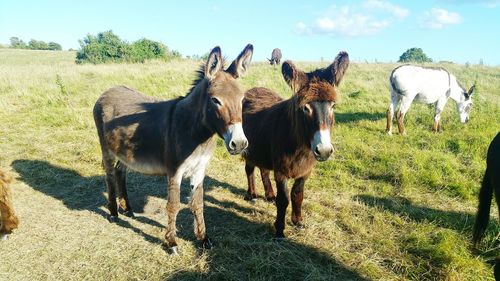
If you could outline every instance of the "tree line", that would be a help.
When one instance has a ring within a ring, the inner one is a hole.
[[[11,37],[10,40],[10,48],[21,49],[43,50],[51,50],[58,51],[62,50],[62,46],[58,43],[54,42],[48,42],[48,43],[44,41],[32,39],[27,43],[17,37]]]
[[[143,62],[152,59],[163,59],[180,58],[181,54],[176,51],[172,51],[165,45],[163,43],[144,38],[138,40],[131,43],[129,43],[121,39],[110,30],[109,31],[101,32],[96,35],[89,34],[79,41],[80,47],[76,54],[76,63],[91,63],[95,64],[113,62]]]

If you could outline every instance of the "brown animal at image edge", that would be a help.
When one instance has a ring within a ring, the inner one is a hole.
[[[14,212],[11,198],[12,198],[10,191],[9,186],[12,180],[11,176],[7,174],[7,173],[0,169],[0,240],[6,240],[9,234],[11,234],[13,230],[17,228],[19,223],[19,219],[17,217]]]
[[[330,137],[330,129],[334,123],[333,109],[337,98],[336,88],[342,79],[349,64],[349,58],[347,52],[340,52],[332,64],[325,68],[306,73],[300,70],[290,61],[283,62],[282,75],[295,94],[289,100],[284,100],[277,94],[266,88],[254,88],[246,91],[243,106],[243,126],[245,134],[249,141],[249,147],[244,154],[248,186],[248,190],[245,199],[252,200],[256,198],[254,175],[255,167],[259,167],[265,191],[265,196],[268,201],[276,199],[277,213],[275,224],[276,231],[275,238],[280,239],[284,238],[284,219],[291,196],[292,206],[292,222],[297,226],[302,227],[302,214],[301,209],[305,182],[309,176],[316,161],[326,161],[333,152]],[[271,169],[274,173],[277,189],[277,196],[275,197],[269,177]],[[291,178],[295,180],[290,195],[288,191],[287,182]]]
[[[190,177],[191,192],[189,205],[194,217],[194,231],[198,240],[202,241],[202,246],[209,249],[212,245],[211,239],[207,238],[203,214],[203,182],[206,168],[215,148],[215,133],[223,138],[229,154],[239,154],[249,145],[242,128],[242,106],[243,92],[236,80],[246,71],[253,53],[253,46],[249,43],[225,71],[220,48],[216,47],[212,50],[205,65],[200,70],[192,88],[186,96],[168,101],[159,101],[124,86],[108,89],[97,101],[94,108],[94,116],[102,152],[108,196],[108,208],[110,212],[110,221],[117,221],[118,213],[115,190],[118,191],[120,209],[129,216],[133,216],[126,190],[126,168],[146,174],[166,175],[168,179],[168,201],[167,206],[168,222],[164,245],[171,254],[177,253],[176,232],[176,220],[180,205],[180,186],[183,177]]]

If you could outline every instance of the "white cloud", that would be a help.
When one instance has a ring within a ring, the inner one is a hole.
[[[441,0],[441,2],[460,5],[463,4],[479,4],[488,8],[495,8],[499,6],[500,4],[500,0]]]
[[[366,36],[373,35],[378,33],[389,26],[397,20],[401,21],[409,15],[409,10],[382,0],[367,0],[359,5],[332,6],[314,20],[309,26],[303,22],[296,23],[296,30],[301,34],[319,34],[338,35],[351,37]]]
[[[461,23],[462,19],[458,13],[448,11],[444,9],[438,8],[432,8],[431,10],[424,13],[424,17],[422,26],[425,28],[436,29],[442,29],[448,25],[452,25]]]
[[[389,3],[391,2],[376,0],[369,0],[364,3],[365,7],[369,9],[379,9],[387,12],[391,14],[399,19],[403,19],[409,15],[409,10],[396,5]]]

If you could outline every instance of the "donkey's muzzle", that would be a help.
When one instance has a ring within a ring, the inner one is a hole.
[[[239,154],[243,152],[248,146],[248,141],[243,131],[242,124],[240,123],[236,123],[228,126],[228,128],[226,132],[223,136],[228,152],[233,155]]]
[[[311,143],[311,148],[316,159],[316,160],[321,161],[325,161],[330,157],[334,150],[330,140],[330,131],[328,130],[318,130],[314,135],[313,140]]]

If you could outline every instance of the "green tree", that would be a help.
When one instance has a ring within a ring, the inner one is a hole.
[[[49,48],[47,43],[43,41],[39,41],[34,39],[31,39],[28,44],[29,49],[36,50],[48,50]]]
[[[180,53],[176,52],[169,52],[168,48],[163,43],[154,41],[144,38],[136,41],[130,44],[122,40],[110,30],[108,31],[99,33],[95,36],[89,34],[81,40],[79,40],[80,46],[81,48],[77,51],[76,58],[76,62],[79,63],[89,62],[94,64],[112,62],[143,62],[149,59],[163,59],[180,56]]]
[[[17,37],[10,37],[10,47],[13,48],[19,49],[23,49],[27,48],[27,46],[25,42]]]
[[[401,55],[398,61],[399,62],[418,62],[420,63],[425,62],[432,62],[432,59],[428,57],[427,56],[423,51],[421,48],[410,48]]]
[[[55,42],[49,42],[48,45],[48,49],[51,50],[58,51],[62,50],[62,46],[59,44]]]

